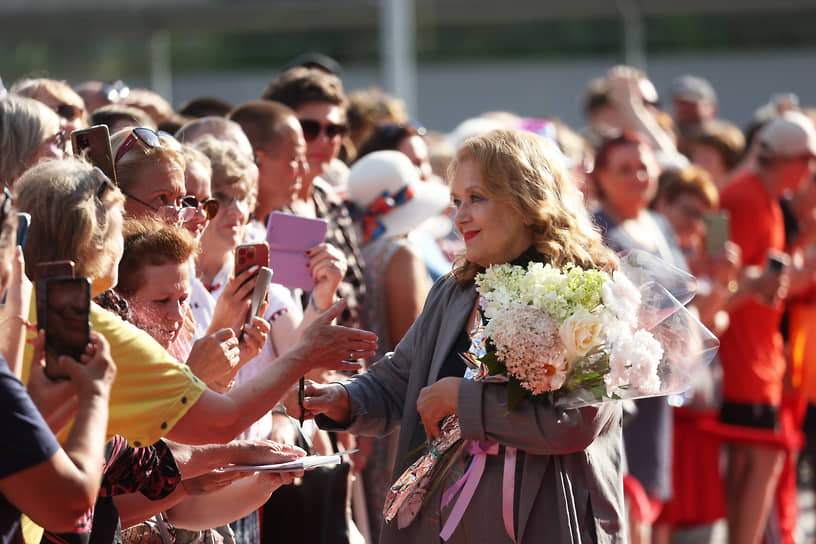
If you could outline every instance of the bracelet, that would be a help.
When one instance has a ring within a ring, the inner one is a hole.
[[[17,314],[9,316],[8,316],[0,321],[0,326],[4,325],[7,321],[9,321],[13,319],[19,319],[22,325],[29,327],[31,326],[31,323],[21,315]]]
[[[313,295],[313,291],[311,294],[310,292],[309,304],[317,313],[321,313],[327,310],[329,308],[322,309],[318,308],[315,301]]]

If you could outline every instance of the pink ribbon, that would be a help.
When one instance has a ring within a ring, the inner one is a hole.
[[[445,491],[442,498],[442,508],[446,507],[461,488],[462,492],[457,500],[440,534],[441,538],[445,541],[449,540],[462,518],[467,507],[471,501],[486,466],[487,455],[497,455],[499,451],[499,444],[494,442],[485,442],[469,441],[466,446],[466,452],[473,456],[470,465],[465,473],[455,484]],[[516,542],[513,523],[513,511],[514,489],[516,457],[516,448],[506,447],[502,487],[502,515],[505,528],[514,543]]]

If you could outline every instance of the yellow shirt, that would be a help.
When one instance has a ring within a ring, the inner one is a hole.
[[[117,375],[111,390],[107,434],[109,438],[117,434],[126,438],[133,447],[140,447],[152,444],[167,434],[198,399],[206,387],[186,366],[179,363],[147,333],[92,302],[90,312],[91,328],[105,337],[110,345],[110,353],[117,367]],[[27,382],[31,363],[33,348],[27,342],[24,354],[23,381]],[[36,321],[35,294],[32,289],[32,302],[30,306],[29,321]],[[58,437],[62,444],[66,438],[70,424]],[[29,331],[30,338],[35,335]]]

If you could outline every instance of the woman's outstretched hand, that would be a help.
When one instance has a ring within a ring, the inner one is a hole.
[[[423,423],[428,440],[433,440],[440,435],[439,423],[442,419],[451,414],[457,414],[458,398],[458,391],[462,378],[446,377],[431,385],[421,389],[417,400],[417,409]]]
[[[356,361],[360,359],[366,359],[375,355],[377,347],[377,336],[371,332],[332,324],[333,320],[339,316],[345,307],[345,302],[341,300],[334,304],[312,321],[303,331],[300,342],[293,348],[294,355],[303,362],[303,375],[310,370],[318,368],[340,370],[355,370],[361,366]]]

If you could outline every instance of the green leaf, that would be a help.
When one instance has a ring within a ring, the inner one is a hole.
[[[496,353],[492,351],[488,351],[485,356],[481,357],[481,362],[486,366],[490,375],[495,375],[504,373],[506,370],[505,365],[497,358]]]

